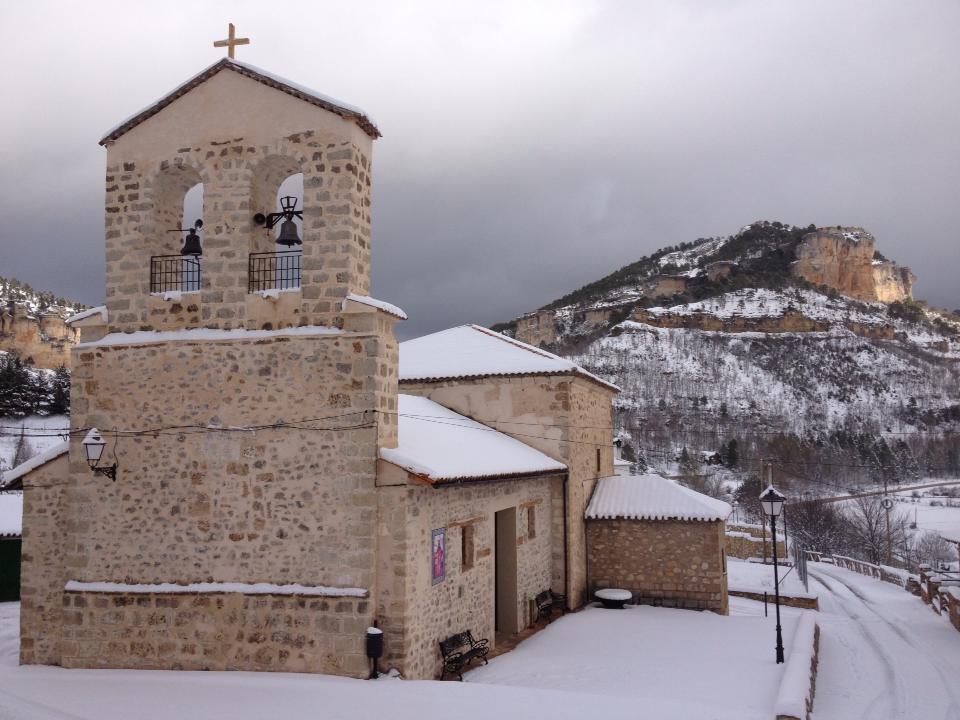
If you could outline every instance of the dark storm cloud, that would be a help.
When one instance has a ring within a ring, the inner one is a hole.
[[[92,302],[102,300],[102,132],[219,57],[209,43],[223,35],[229,19],[254,40],[238,57],[366,108],[379,121],[385,137],[376,144],[374,172],[374,294],[404,307],[412,317],[401,330],[406,337],[462,322],[492,323],[536,307],[666,244],[729,233],[760,217],[798,224],[861,224],[876,234],[881,251],[918,273],[917,295],[941,306],[958,307],[960,189],[960,50],[956,41],[960,3],[945,2],[795,2],[690,0],[658,3],[551,2],[415,3],[179,3],[5,4],[0,12],[0,61],[6,70],[0,165],[0,272]]]

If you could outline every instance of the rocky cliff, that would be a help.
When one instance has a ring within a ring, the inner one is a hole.
[[[69,367],[71,347],[80,339],[78,332],[66,324],[65,319],[84,307],[80,304],[67,301],[48,292],[37,291],[29,286],[12,279],[0,278],[0,352],[16,352],[26,362],[36,367],[53,369],[63,365]]]
[[[785,457],[801,475],[834,481],[875,478],[889,472],[935,474],[960,473],[955,433],[960,430],[960,315],[938,311],[911,298],[913,275],[876,253],[874,238],[861,228],[802,228],[761,220],[726,238],[708,238],[657,252],[496,329],[569,358],[623,388],[615,403],[615,423],[637,456],[668,471],[684,447],[708,454],[735,438],[744,457]]]
[[[837,226],[817,229],[803,236],[796,250],[796,260],[792,267],[793,275],[817,286],[823,285],[855,299],[867,301],[898,302],[912,299],[912,288],[915,278],[909,269],[876,257],[875,238],[862,228]]]

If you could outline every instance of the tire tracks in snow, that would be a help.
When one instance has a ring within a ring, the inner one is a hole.
[[[824,570],[820,570],[841,585],[860,601],[863,607],[893,632],[904,642],[918,653],[937,674],[950,702],[944,720],[955,720],[960,717],[960,699],[954,690],[952,681],[940,666],[936,659],[929,657],[928,649],[921,646],[900,627],[890,621],[874,608],[875,603],[863,594],[861,590],[843,579]],[[841,600],[840,605],[847,611]],[[822,578],[818,578],[822,583]]]
[[[895,660],[884,647],[882,641],[869,631],[862,621],[861,616],[852,610],[842,594],[835,585],[810,567],[809,573],[833,595],[838,606],[854,624],[858,631],[873,650],[883,670],[885,681],[878,694],[864,710],[861,716],[864,720],[874,720],[878,718],[885,718],[901,720],[914,720],[906,712],[906,692],[901,679],[898,675]],[[878,712],[885,705],[889,706],[889,714],[883,715]],[[835,579],[832,575],[828,575],[831,579]]]

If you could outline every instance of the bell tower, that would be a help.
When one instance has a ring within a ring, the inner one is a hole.
[[[30,661],[76,667],[130,667],[307,671],[366,676],[363,630],[374,621],[378,511],[375,484],[378,448],[396,446],[398,349],[393,328],[403,311],[370,298],[371,148],[380,131],[363,111],[226,57],[110,131],[100,141],[107,151],[105,224],[107,281],[103,327],[84,328],[84,341],[74,349],[69,480],[62,491],[62,551],[44,560],[45,585],[24,618],[24,639],[61,638],[30,655]],[[95,426],[103,433],[102,464],[111,474],[90,472],[82,445],[84,433]],[[188,195],[202,198],[202,208],[189,209]],[[285,191],[302,180],[302,198]],[[143,607],[157,620],[144,626]],[[154,598],[151,587],[168,588]]]
[[[379,131],[362,111],[233,60],[223,59],[107,133],[100,143],[107,148],[106,200],[107,304],[111,332],[202,327],[259,329],[307,325],[343,326],[342,305],[347,294],[368,295],[370,278],[371,152]],[[201,218],[183,217],[183,194],[198,183],[204,187]],[[303,198],[278,198],[278,189],[288,177],[302,175]],[[184,254],[184,237],[199,218],[203,228],[185,239],[202,236],[202,252]],[[273,222],[279,220],[281,247],[277,247]]]

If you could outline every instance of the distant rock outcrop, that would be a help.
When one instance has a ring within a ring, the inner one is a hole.
[[[27,362],[41,368],[56,368],[62,365],[70,367],[70,350],[78,340],[78,332],[66,324],[61,314],[53,312],[32,315],[28,307],[10,301],[0,311],[0,351],[15,351]]]
[[[875,241],[873,236],[862,228],[837,226],[818,229],[803,236],[796,250],[796,260],[791,269],[794,275],[816,285],[823,285],[849,297],[865,301],[879,301],[888,303],[912,299],[912,288],[915,278],[911,271],[892,262],[875,258]]]

